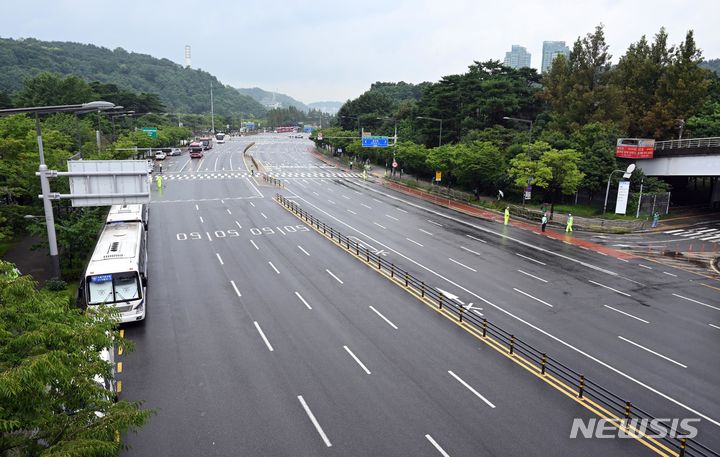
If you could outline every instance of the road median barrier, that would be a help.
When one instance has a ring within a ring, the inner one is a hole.
[[[718,453],[701,444],[695,439],[664,433],[652,429],[652,425],[657,419],[628,400],[612,392],[589,379],[584,375],[525,342],[521,339],[473,312],[454,297],[449,297],[438,289],[427,284],[394,263],[373,252],[359,240],[351,238],[304,210],[295,202],[276,193],[274,200],[310,227],[374,270],[405,290],[419,300],[524,369],[606,421],[622,432],[630,436],[659,455],[683,457],[687,456],[720,457]],[[650,424],[649,428],[639,424]]]

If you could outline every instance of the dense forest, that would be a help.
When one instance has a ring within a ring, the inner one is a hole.
[[[375,83],[362,95],[345,103],[338,112],[337,125],[323,131],[324,140],[315,142],[321,147],[340,148],[351,155],[386,165],[393,154],[404,170],[429,180],[436,170],[443,171],[443,183],[493,195],[500,189],[517,197],[528,182],[544,191],[532,194],[543,201],[553,201],[579,192],[591,201],[603,189],[611,171],[628,165],[614,155],[616,139],[626,137],[665,140],[678,138],[720,136],[720,77],[709,69],[717,70],[720,60],[704,61],[691,30],[678,45],[669,45],[667,32],[663,28],[651,39],[640,37],[613,65],[603,26],[598,26],[594,31],[577,39],[568,58],[557,57],[548,73],[542,75],[529,68],[514,69],[506,67],[498,61],[473,62],[465,73],[444,76],[439,81],[415,85],[404,83]],[[362,148],[354,141],[345,139],[359,132],[391,136],[397,126],[398,144],[394,149]],[[645,191],[660,191],[685,184],[645,178]],[[633,189],[639,187],[642,173],[633,174]]]
[[[105,84],[113,84],[122,89],[140,93],[157,93],[161,102],[169,112],[206,113],[210,111],[210,86],[213,85],[215,113],[227,116],[234,115],[245,117],[262,117],[267,109],[250,96],[242,94],[232,87],[224,85],[210,74],[199,69],[186,68],[167,59],[158,59],[148,55],[130,52],[120,48],[113,50],[92,45],[67,42],[47,42],[34,39],[0,39],[0,97],[2,103],[2,93],[11,93],[21,90],[24,81],[43,72],[51,72],[63,75],[74,75],[89,82],[94,81]]]

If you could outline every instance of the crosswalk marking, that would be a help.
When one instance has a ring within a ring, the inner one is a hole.
[[[187,173],[167,174],[162,177],[167,180],[174,180],[181,181],[185,180],[232,179],[248,178],[252,174],[245,172],[196,172],[194,173]],[[334,178],[360,178],[360,173],[336,172],[271,172],[266,174],[267,176],[280,179],[305,178],[317,178],[321,179]],[[256,174],[255,177],[263,177],[259,174]]]
[[[687,229],[675,229],[662,232],[665,234],[680,237],[679,239],[706,241],[716,243],[720,242],[720,228],[710,228],[706,226]]]

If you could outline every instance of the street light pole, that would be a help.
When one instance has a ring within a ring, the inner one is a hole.
[[[443,119],[428,117],[420,116],[415,117],[418,119],[424,119],[439,122],[439,147],[443,146],[442,145],[442,125]]]
[[[35,124],[39,155],[40,162],[37,174],[40,178],[43,204],[48,235],[48,241],[51,261],[52,277],[60,279],[60,265],[54,221],[54,217],[51,199],[52,196],[50,190],[48,169],[44,157],[44,151],[39,114],[66,112],[71,113],[79,113],[106,110],[115,107],[113,103],[102,101],[96,101],[77,105],[47,106],[43,107],[0,109],[0,116],[7,115],[24,114],[33,113],[35,116]]]
[[[532,132],[533,122],[534,121],[525,119],[506,116],[502,118],[505,120],[509,120],[526,123],[529,124],[528,137],[528,155],[530,155],[530,146],[532,142]]]
[[[635,164],[630,164],[626,170],[613,170],[610,174],[608,180],[605,197],[603,209],[603,215],[605,215],[608,201],[609,191],[611,179],[613,174],[617,172],[624,173],[623,177],[628,178],[630,177],[635,168]]]
[[[58,249],[54,221],[54,215],[52,205],[50,199],[50,187],[47,172],[48,169],[44,159],[44,151],[39,116],[38,112],[35,115],[35,123],[40,163],[38,172],[40,177],[43,203],[44,208],[52,270],[52,278],[60,279],[60,267]]]

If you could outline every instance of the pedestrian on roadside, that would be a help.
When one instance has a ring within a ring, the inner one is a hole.
[[[653,219],[651,227],[654,228],[656,228],[658,224],[660,217],[660,216],[659,212],[655,212],[653,216]]]
[[[159,173],[162,174],[162,171],[163,165],[161,161],[159,164]]]
[[[507,206],[504,213],[504,225],[508,225],[509,223],[510,215],[509,206]]]
[[[542,217],[541,220],[541,231],[544,232],[546,231],[546,227],[548,219],[547,216],[546,212]]]
[[[569,213],[568,215],[566,229],[566,233],[571,233],[573,230],[573,218],[572,214]]]
[[[162,191],[162,176],[158,175],[157,175],[156,179],[156,183],[157,189],[158,191]]]

